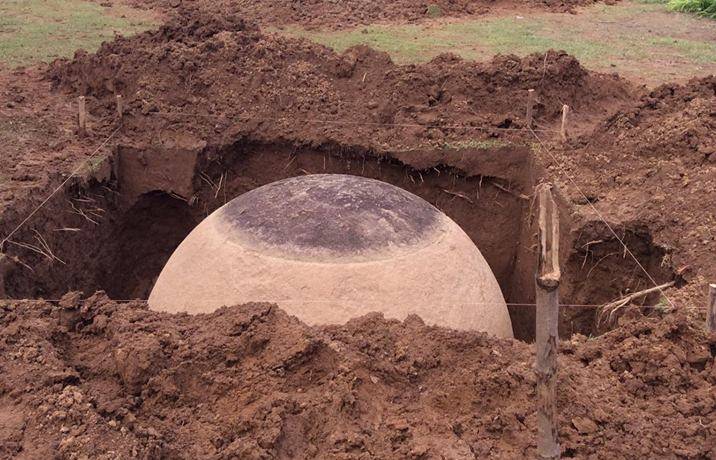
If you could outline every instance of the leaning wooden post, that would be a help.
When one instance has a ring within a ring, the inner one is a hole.
[[[117,94],[116,97],[116,102],[118,121],[122,122],[123,117],[123,110],[124,112],[123,105],[123,98],[121,94]]]
[[[707,332],[716,334],[716,284],[709,284],[709,291],[707,305]]]
[[[533,126],[533,112],[535,101],[535,89],[528,89],[527,109],[526,120],[527,127],[530,128]]]
[[[84,137],[86,134],[86,107],[85,96],[79,96],[78,101],[78,132],[81,137]]]
[[[538,436],[537,445],[538,457],[545,459],[560,459],[560,452],[555,405],[556,396],[555,392],[557,367],[558,315],[559,310],[558,289],[561,276],[559,262],[559,230],[558,211],[551,192],[552,184],[540,184],[536,190],[539,201],[539,255],[537,272],[535,277],[536,285],[536,384]]]
[[[560,131],[561,140],[565,143],[568,139],[568,130],[567,126],[568,122],[568,115],[571,108],[567,105],[563,105],[562,110],[561,126]]]

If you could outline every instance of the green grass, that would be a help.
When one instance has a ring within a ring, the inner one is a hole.
[[[55,58],[70,56],[78,49],[93,51],[104,41],[112,38],[116,33],[126,35],[133,34],[152,27],[157,23],[147,12],[121,7],[105,8],[97,4],[79,0],[0,0],[0,65],[12,67],[50,61]]]
[[[486,150],[497,149],[509,146],[511,143],[498,139],[476,139],[471,139],[459,140],[451,142],[446,142],[441,146],[445,150],[460,150],[469,149]]]
[[[716,46],[712,43],[697,42],[688,40],[682,40],[672,37],[661,37],[650,40],[650,44],[663,48],[671,48],[683,58],[699,63],[707,64],[716,62]]]
[[[670,11],[692,13],[712,19],[716,19],[716,0],[639,0],[641,3],[666,5]]]
[[[578,15],[537,13],[523,16],[487,16],[476,19],[453,19],[421,24],[376,25],[346,30],[306,30],[291,27],[279,33],[307,38],[332,48],[340,52],[354,45],[364,44],[389,53],[395,62],[401,64],[425,62],[442,53],[451,52],[471,60],[487,60],[497,53],[525,55],[550,49],[563,50],[575,56],[587,67],[594,70],[619,73],[654,85],[679,78],[707,74],[716,70],[716,36],[710,22],[691,16],[670,13],[664,4],[636,3],[625,1],[613,6],[600,4],[581,10]],[[669,0],[645,0],[653,3]]]
[[[359,44],[365,44],[387,52],[399,63],[422,62],[429,60],[443,52],[455,52],[468,59],[477,59],[485,53],[514,53],[527,54],[553,48],[564,49],[574,54],[596,57],[607,50],[607,45],[577,38],[567,41],[551,35],[549,27],[540,20],[515,22],[513,18],[500,18],[486,21],[471,21],[447,23],[438,27],[425,28],[419,25],[405,25],[391,26],[379,25],[345,31],[307,31],[299,29],[290,29],[287,33],[307,38],[340,51]]]
[[[716,0],[670,0],[668,3],[668,8],[675,11],[694,13],[698,15],[713,19],[716,19]]]
[[[430,4],[427,6],[427,10],[426,12],[428,17],[433,18],[441,17],[443,14],[442,8],[438,5],[434,4]]]
[[[511,17],[447,23],[427,28],[419,25],[400,25],[394,26],[378,25],[345,31],[309,31],[298,29],[288,29],[289,34],[307,38],[340,51],[359,44],[365,44],[387,52],[399,63],[425,62],[444,52],[454,52],[467,59],[477,59],[499,53],[512,53],[523,55],[553,49],[564,50],[587,63],[607,60],[626,59],[636,60],[647,59],[659,48],[671,48],[672,52],[695,62],[716,62],[716,43],[684,39],[668,36],[638,37],[627,32],[597,41],[585,33],[580,24],[562,26],[557,28],[546,19],[538,17],[527,20],[517,20]]]

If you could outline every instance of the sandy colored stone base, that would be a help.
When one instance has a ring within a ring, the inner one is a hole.
[[[512,337],[512,328],[506,305],[497,282],[488,265],[469,237],[450,218],[442,217],[431,241],[416,247],[387,250],[385,256],[373,261],[338,260],[334,263],[289,259],[266,255],[241,244],[227,222],[222,220],[220,210],[207,218],[185,239],[166,264],[149,298],[149,305],[152,310],[173,312],[208,313],[220,307],[258,301],[275,302],[285,310],[308,324],[340,324],[370,312],[382,312],[386,317],[402,320],[410,314],[418,314],[426,323],[464,330],[479,330],[502,337]]]

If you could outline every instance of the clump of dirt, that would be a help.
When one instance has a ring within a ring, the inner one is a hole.
[[[576,59],[560,51],[523,57],[498,56],[488,63],[468,62],[447,53],[423,65],[396,66],[387,55],[360,45],[340,55],[324,47],[306,41],[263,35],[245,21],[230,17],[199,16],[181,18],[153,32],[105,43],[96,54],[78,53],[73,60],[55,62],[49,75],[55,86],[91,97],[95,118],[113,116],[114,93],[124,94],[130,112],[126,123],[131,130],[153,132],[166,125],[202,135],[248,133],[264,138],[286,137],[319,144],[329,138],[351,145],[364,145],[381,151],[419,144],[443,145],[456,138],[508,138],[516,133],[508,130],[524,127],[528,89],[534,88],[537,94],[536,121],[540,127],[554,126],[565,102],[579,114],[579,122],[590,127],[637,96],[633,86],[618,78],[586,71]],[[515,135],[528,138],[528,131]]]
[[[681,155],[683,162],[691,166],[699,166],[707,162],[716,162],[716,80],[715,75],[699,79],[695,79],[684,85],[669,84],[661,86],[642,97],[639,104],[632,108],[620,111],[606,120],[596,135],[605,144],[645,157],[669,158],[675,155]]]
[[[278,0],[267,2],[257,0],[241,1],[239,13],[246,18],[264,25],[274,26],[298,24],[310,28],[322,27],[327,28],[340,28],[387,21],[399,21],[412,22],[443,17],[471,16],[485,14],[494,9],[522,11],[526,9],[543,10],[558,12],[574,12],[575,7],[597,3],[599,0],[465,0],[383,0],[379,1],[351,0],[334,1],[326,0]],[[155,9],[168,15],[218,13],[234,13],[237,9],[236,2],[228,0],[120,0],[135,7]],[[617,0],[604,0],[608,4],[613,4]]]
[[[649,228],[654,242],[663,249],[660,265],[673,267],[689,281],[703,282],[714,279],[716,274],[712,261],[716,245],[716,233],[713,229],[716,222],[716,189],[713,185],[716,177],[716,80],[710,76],[679,85],[674,84],[664,85],[643,96],[640,100],[608,117],[590,133],[578,139],[569,147],[555,149],[552,156],[548,158],[550,173],[562,177],[574,203],[588,222],[599,222],[603,216],[622,238],[626,235],[625,226]],[[613,236],[602,235],[583,242],[593,249],[614,240]],[[585,197],[569,184],[566,174],[576,177]],[[655,265],[652,270],[659,272]]]
[[[372,314],[335,327],[310,328],[268,303],[221,309],[211,315],[173,315],[151,312],[136,304],[117,304],[99,293],[82,302],[78,293],[69,293],[56,306],[40,301],[9,301],[0,306],[0,447],[3,456],[78,458],[160,458],[469,458],[482,457],[511,458],[533,456],[536,425],[531,347],[516,341],[425,326],[417,316],[398,323]],[[716,456],[716,405],[712,388],[716,383],[715,338],[709,339],[681,313],[657,319],[623,318],[619,329],[593,340],[580,336],[561,344],[558,402],[563,456],[584,458],[609,452],[611,458],[676,456],[694,459]]]

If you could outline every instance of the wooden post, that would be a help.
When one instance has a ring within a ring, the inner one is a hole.
[[[562,112],[560,135],[563,142],[566,142],[568,139],[568,132],[567,128],[568,116],[570,109],[569,105],[563,105]]]
[[[78,132],[81,137],[84,137],[86,134],[86,107],[85,96],[79,96],[78,113]]]
[[[117,94],[116,96],[117,112],[118,120],[121,122],[123,118],[123,98],[121,94]]]
[[[535,101],[535,89],[528,89],[528,97],[527,106],[526,123],[528,128],[531,128],[533,125],[533,112]]]
[[[552,184],[540,184],[536,190],[539,201],[539,255],[537,272],[535,277],[536,285],[536,368],[537,421],[538,429],[537,452],[540,459],[560,459],[560,452],[555,404],[556,396],[555,392],[557,367],[558,319],[559,308],[558,289],[561,276],[559,262],[559,230],[558,211],[551,192]]]
[[[709,291],[707,305],[707,331],[710,333],[716,333],[716,284],[709,284]]]

